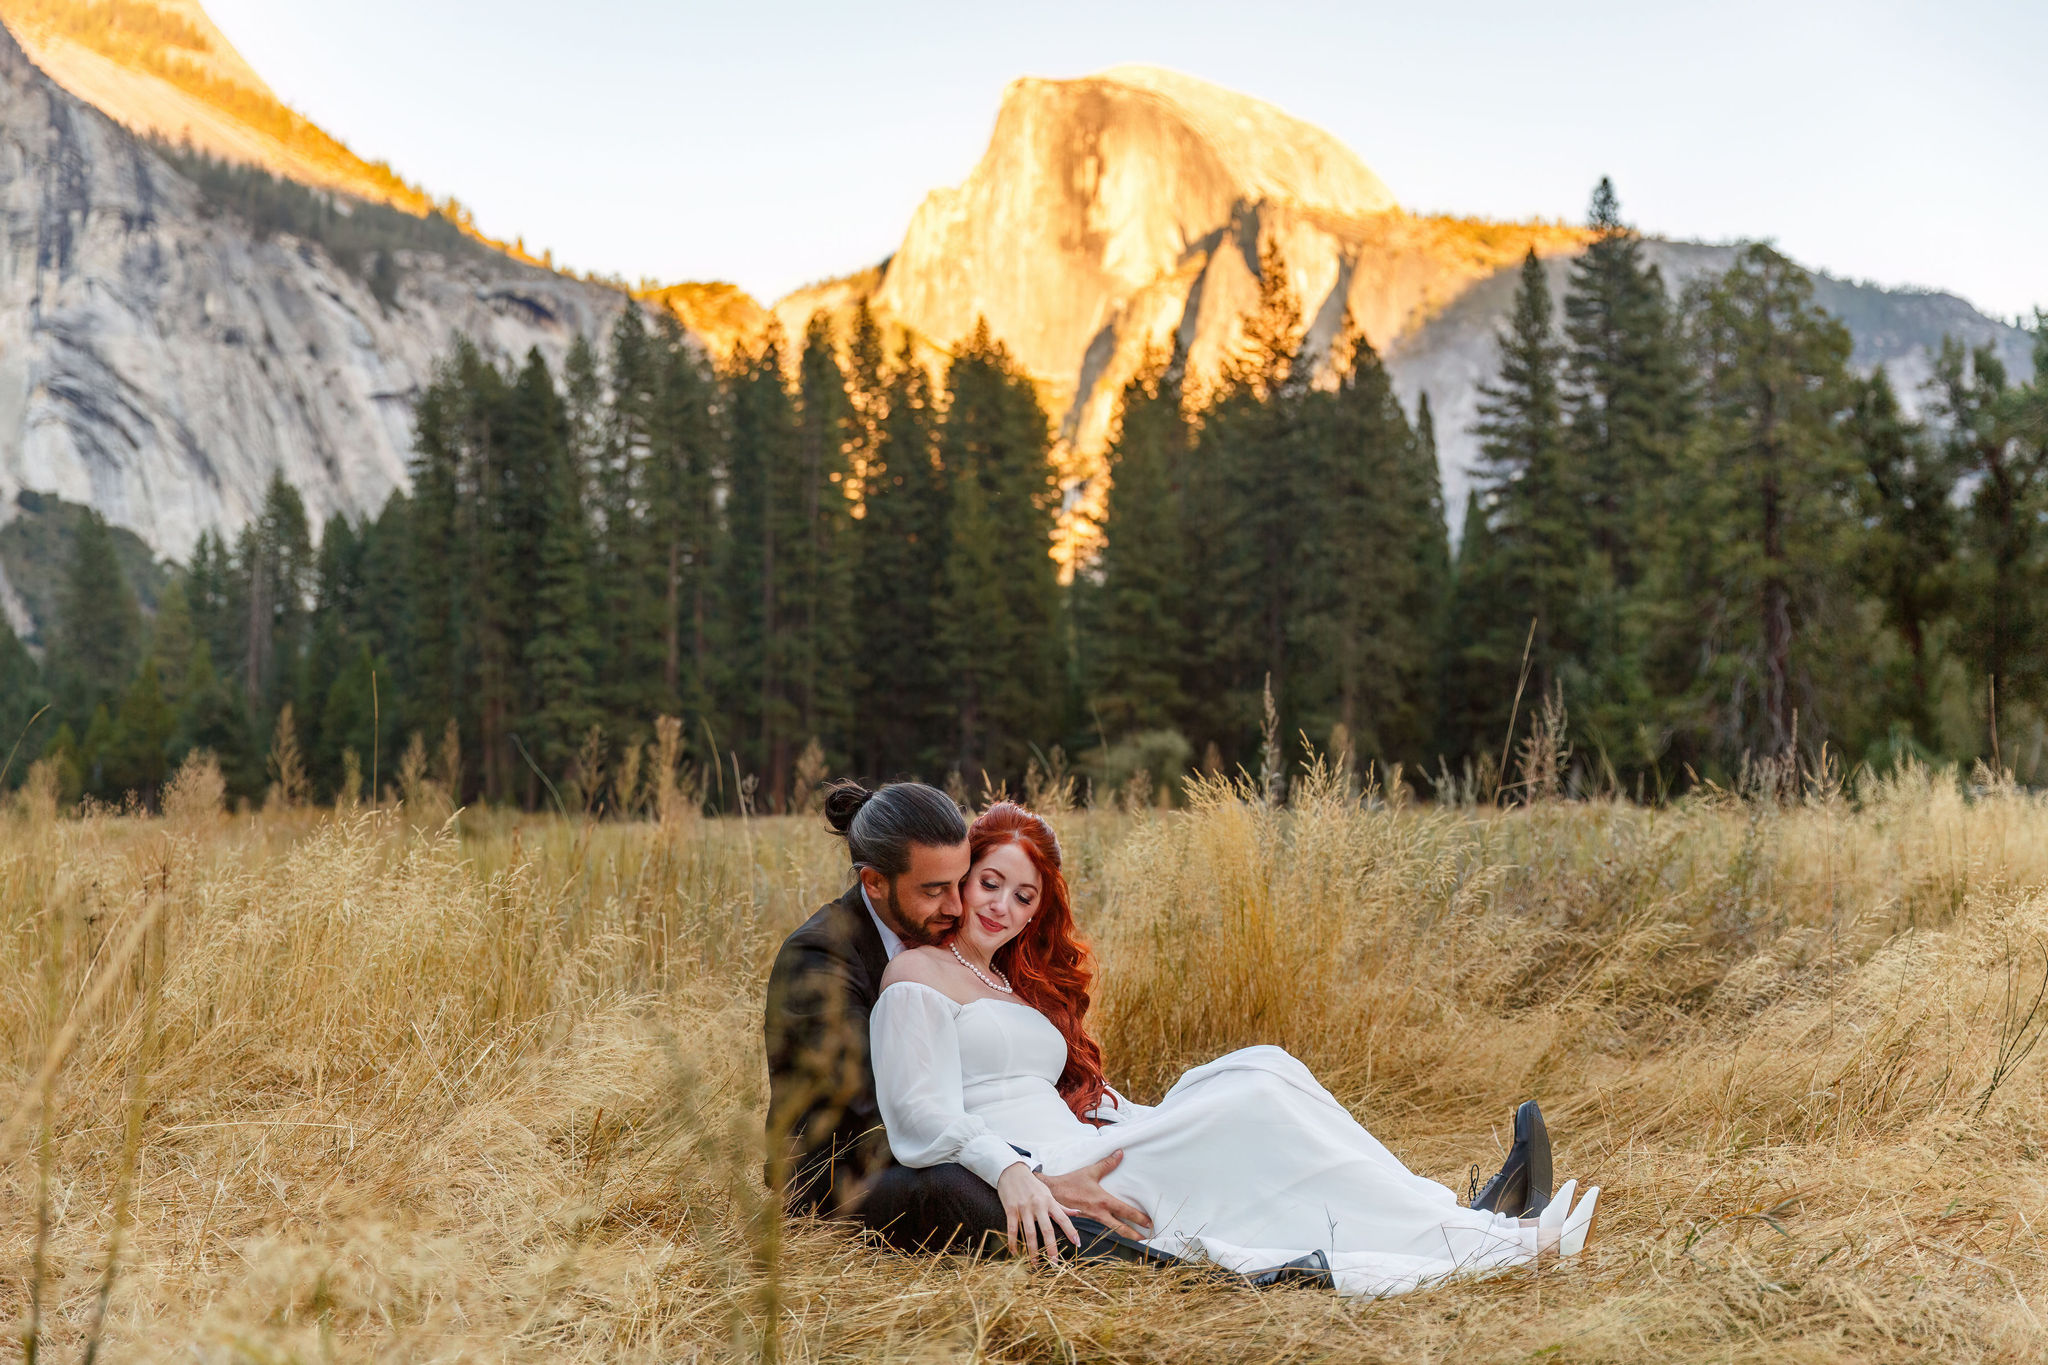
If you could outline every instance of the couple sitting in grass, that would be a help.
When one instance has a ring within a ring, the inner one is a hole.
[[[1249,1046],[1186,1072],[1154,1107],[1135,1103],[1106,1084],[1099,1045],[1088,1030],[1091,955],[1076,933],[1055,833],[1044,819],[1013,803],[998,803],[968,825],[950,797],[921,783],[894,784],[873,792],[845,782],[829,791],[825,815],[850,846],[855,884],[788,937],[769,979],[765,1028],[771,1084],[768,1178],[792,1211],[853,1220],[905,1250],[975,1248],[996,1242],[1052,1261],[1067,1253],[1169,1262],[1191,1258],[1263,1282],[1312,1280],[1354,1295],[1383,1295],[1582,1250],[1591,1232],[1599,1188],[1573,1202],[1574,1181],[1551,1195],[1549,1144],[1534,1102],[1521,1106],[1507,1163],[1467,1209],[1449,1188],[1412,1173],[1282,1048]]]

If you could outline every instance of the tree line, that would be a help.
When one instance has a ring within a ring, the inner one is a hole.
[[[1926,421],[1909,419],[1883,368],[1857,375],[1846,328],[1813,304],[1810,276],[1767,245],[1745,247],[1723,275],[1694,284],[1674,303],[1604,180],[1592,200],[1593,243],[1572,265],[1560,323],[1542,267],[1527,261],[1484,408],[1481,481],[1466,510],[1449,639],[1447,748],[1461,753],[1503,730],[1525,661],[1529,693],[1562,697],[1583,764],[1624,787],[1665,789],[1738,774],[1747,760],[1816,760],[1825,745],[1846,764],[1987,759],[2041,781],[2048,664],[2048,317],[2036,318],[2033,382],[2015,385],[1992,347],[1944,342],[1923,396]]]
[[[1855,374],[1844,328],[1813,305],[1808,277],[1762,245],[1673,300],[1603,181],[1560,311],[1532,254],[1483,404],[1483,456],[1455,558],[1449,548],[1429,403],[1405,412],[1374,349],[1349,323],[1315,346],[1276,251],[1262,257],[1260,300],[1221,374],[1192,376],[1177,346],[1153,352],[1121,395],[1102,551],[1063,585],[1048,554],[1061,504],[1050,425],[1033,384],[984,326],[932,369],[861,310],[841,337],[821,314],[793,345],[776,334],[714,366],[674,323],[625,310],[600,353],[579,341],[558,376],[536,353],[508,372],[459,341],[417,404],[412,487],[366,521],[333,518],[315,539],[299,498],[281,479],[233,543],[209,533],[145,622],[96,517],[79,534],[42,666],[0,626],[0,721],[13,736],[48,701],[18,760],[49,757],[67,795],[150,794],[187,750],[212,750],[236,793],[331,798],[434,768],[460,799],[541,807],[625,809],[658,717],[695,798],[716,809],[792,809],[830,772],[982,784],[1058,776],[1071,753],[1102,788],[1158,789],[1189,768],[1262,773],[1274,786],[1318,752],[1467,795],[1501,792],[1534,717],[1569,754],[1551,780],[1655,796],[1826,747],[1851,761],[1990,758],[2038,774],[2048,646],[2048,326],[2039,329],[2034,381],[2013,384],[1990,350],[1945,346],[1917,422],[1879,372]]]

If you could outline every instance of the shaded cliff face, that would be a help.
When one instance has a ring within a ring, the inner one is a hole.
[[[413,401],[454,332],[466,332],[491,354],[510,360],[535,347],[558,366],[575,334],[597,337],[626,303],[620,295],[480,252],[460,260],[400,251],[398,290],[389,308],[314,245],[280,235],[260,240],[236,219],[211,213],[197,190],[125,129],[58,87],[0,30],[0,519],[9,516],[22,487],[90,504],[167,555],[183,557],[206,527],[236,528],[256,512],[270,477],[279,471],[300,490],[316,523],[334,512],[369,513],[406,482]]]

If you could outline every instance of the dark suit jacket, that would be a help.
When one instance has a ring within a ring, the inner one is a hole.
[[[869,1177],[891,1163],[877,1103],[869,1046],[869,1018],[889,959],[857,882],[845,895],[823,907],[787,938],[776,956],[767,990],[764,1029],[770,1084],[767,1179],[772,1189],[781,1182],[790,1211],[831,1216],[853,1211]]]

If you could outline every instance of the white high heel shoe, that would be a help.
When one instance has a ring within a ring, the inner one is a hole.
[[[1561,1230],[1568,1220],[1572,1201],[1576,1194],[1577,1181],[1568,1179],[1556,1192],[1551,1200],[1541,1212],[1538,1221],[1539,1230],[1548,1231]]]
[[[1561,1230],[1559,1242],[1559,1253],[1563,1256],[1572,1256],[1581,1252],[1586,1246],[1597,1218],[1600,1187],[1594,1185],[1571,1212]]]

